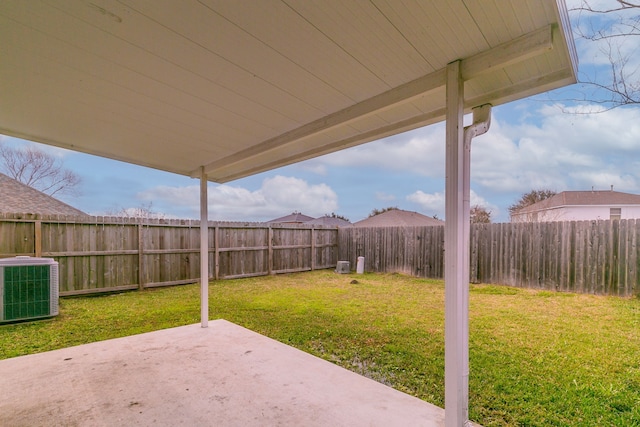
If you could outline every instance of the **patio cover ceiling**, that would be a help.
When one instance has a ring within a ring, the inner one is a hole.
[[[564,1],[418,0],[323,1],[293,0],[229,1],[123,0],[45,0],[39,1],[3,0],[0,9],[0,133],[186,175],[199,176],[202,165],[210,181],[225,182],[443,120],[445,116],[445,71],[447,63],[460,59],[464,81],[465,109],[485,103],[497,105],[575,82],[577,62]]]

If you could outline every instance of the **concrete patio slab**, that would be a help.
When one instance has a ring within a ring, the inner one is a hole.
[[[281,343],[223,320],[214,320],[205,330],[198,324],[116,339],[0,361],[0,425],[5,426],[254,426],[444,426],[444,410],[440,408]]]

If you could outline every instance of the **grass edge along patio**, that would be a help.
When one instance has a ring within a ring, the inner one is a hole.
[[[541,425],[619,426],[637,424],[640,419],[640,373],[636,357],[640,350],[640,299],[551,292],[482,284],[470,285],[470,419],[486,426]],[[420,279],[397,274],[339,275],[327,270],[320,271],[210,282],[209,289],[211,319],[223,318],[437,405],[443,405],[444,285],[441,280]],[[5,358],[194,323],[198,320],[199,289],[196,284],[90,297],[62,298],[60,316],[52,320],[1,326],[0,331],[1,357]]]

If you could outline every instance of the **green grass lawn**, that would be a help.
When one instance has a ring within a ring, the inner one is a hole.
[[[640,300],[528,290],[486,285],[472,285],[470,297],[470,418],[486,426],[640,426]],[[418,279],[399,275],[340,275],[326,271],[214,282],[210,286],[210,318],[223,318],[303,350],[440,406],[444,399],[444,285],[442,281]],[[199,322],[199,289],[196,284],[103,296],[61,299],[61,315],[51,320],[0,326],[0,359],[117,337]]]

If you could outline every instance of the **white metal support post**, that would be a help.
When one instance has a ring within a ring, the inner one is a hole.
[[[209,271],[208,261],[209,257],[208,221],[208,197],[207,186],[208,182],[204,167],[201,167],[200,182],[200,262],[201,290],[200,294],[201,300],[201,328],[208,328],[208,293]]]
[[[464,87],[460,69],[461,61],[455,61],[447,65],[446,90],[446,173],[445,196],[445,359],[445,427],[459,427],[467,425],[468,415],[468,391],[466,378],[468,370],[468,341],[465,337],[466,329],[465,320],[468,309],[464,293],[468,284],[469,266],[465,264],[465,241],[464,234],[465,230],[463,197],[464,193],[464,152],[463,123]]]

